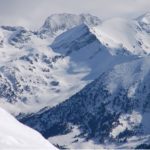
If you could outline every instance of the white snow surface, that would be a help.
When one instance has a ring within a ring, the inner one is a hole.
[[[88,150],[93,149],[104,149],[104,145],[100,144],[93,143],[95,142],[91,140],[86,141],[84,138],[80,138],[79,135],[81,134],[80,131],[77,126],[74,126],[72,130],[73,131],[69,133],[64,135],[60,135],[52,137],[51,136],[48,140],[52,143],[64,147],[62,148],[73,149],[90,149]]]
[[[4,110],[5,109],[0,108],[0,150],[35,150],[33,149],[40,150],[57,150],[57,148],[56,148],[45,139],[43,138],[41,134],[34,130],[24,125],[19,122],[12,116]]]
[[[114,137],[112,138],[117,138],[115,137],[119,135],[119,134],[127,129],[129,130],[133,130],[131,129],[139,125],[142,121],[142,115],[140,113],[136,112],[133,111],[132,114],[122,114],[124,115],[120,116],[119,121],[119,125],[115,128],[114,128],[110,134]]]

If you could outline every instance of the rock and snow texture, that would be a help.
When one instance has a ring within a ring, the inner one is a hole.
[[[71,66],[69,71],[73,73],[79,73],[83,72],[85,73],[84,78],[86,80],[92,80],[96,78],[100,74],[109,69],[113,66],[117,64],[135,59],[136,57],[131,54],[123,48],[115,49],[115,50],[119,52],[116,54],[112,54],[110,48],[105,45],[96,37],[92,28],[90,28],[86,25],[80,25],[66,32],[55,38],[54,42],[51,44],[51,48],[56,52],[59,53],[65,57],[69,57],[70,58]]]
[[[90,81],[81,80],[88,74],[90,69],[86,67],[85,72],[81,70],[85,68],[83,67],[79,68],[80,72],[75,75],[73,71],[76,69],[76,63],[70,61],[70,57],[65,57],[60,53],[54,52],[50,46],[55,38],[51,35],[47,35],[43,30],[44,29],[52,30],[53,34],[56,31],[58,36],[60,34],[53,28],[57,28],[57,30],[64,30],[60,32],[64,32],[77,25],[84,23],[90,26],[98,25],[101,21],[96,17],[86,14],[79,15],[63,14],[55,14],[47,19],[45,24],[49,24],[50,26],[43,25],[39,32],[35,32],[29,31],[22,27],[18,27],[2,26],[0,29],[0,39],[1,43],[0,50],[0,93],[1,100],[0,105],[10,111],[16,114],[20,112],[34,112],[46,106],[53,106],[64,100],[80,90],[80,89]],[[42,38],[40,34],[49,36],[47,38]],[[68,84],[68,80],[73,81]],[[66,24],[64,25],[63,20]],[[79,34],[83,33],[84,31],[80,33]],[[64,19],[68,19],[65,21]],[[58,95],[62,95],[61,97]]]
[[[0,110],[0,149],[3,150],[17,150],[15,149],[24,150],[34,150],[32,149],[41,150],[57,150],[57,148],[56,148],[45,139],[36,131],[24,125],[19,122],[12,116],[4,110],[1,107]]]

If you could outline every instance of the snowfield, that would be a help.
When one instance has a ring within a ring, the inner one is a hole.
[[[40,150],[57,150],[57,148],[56,148],[45,139],[43,138],[41,134],[26,126],[20,123],[12,116],[4,110],[1,107],[0,110],[0,149],[3,150],[34,150],[32,149]]]

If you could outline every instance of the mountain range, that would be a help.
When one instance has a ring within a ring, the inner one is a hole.
[[[54,14],[47,18],[42,27],[36,31],[31,31],[21,27],[1,26],[0,31],[0,65],[0,106],[6,109],[13,114],[23,123],[39,131],[42,135],[59,148],[142,148],[149,147],[150,133],[149,123],[150,113],[149,91],[150,85],[149,81],[150,47],[150,12],[133,19],[114,18],[103,21],[97,17],[87,14],[73,15],[75,14]]]

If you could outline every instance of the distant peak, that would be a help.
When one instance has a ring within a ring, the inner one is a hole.
[[[150,24],[150,12],[148,12],[142,15],[137,18],[138,21],[146,24]]]
[[[49,35],[53,35],[59,31],[66,31],[76,26],[83,24],[85,24],[89,26],[96,26],[100,24],[101,22],[101,20],[97,17],[90,14],[81,14],[79,15],[67,13],[61,13],[59,14],[53,14],[48,17],[44,23],[45,24],[41,27],[40,32],[40,33]]]
[[[142,15],[136,19],[142,28],[148,33],[150,33],[150,12],[148,12]]]

